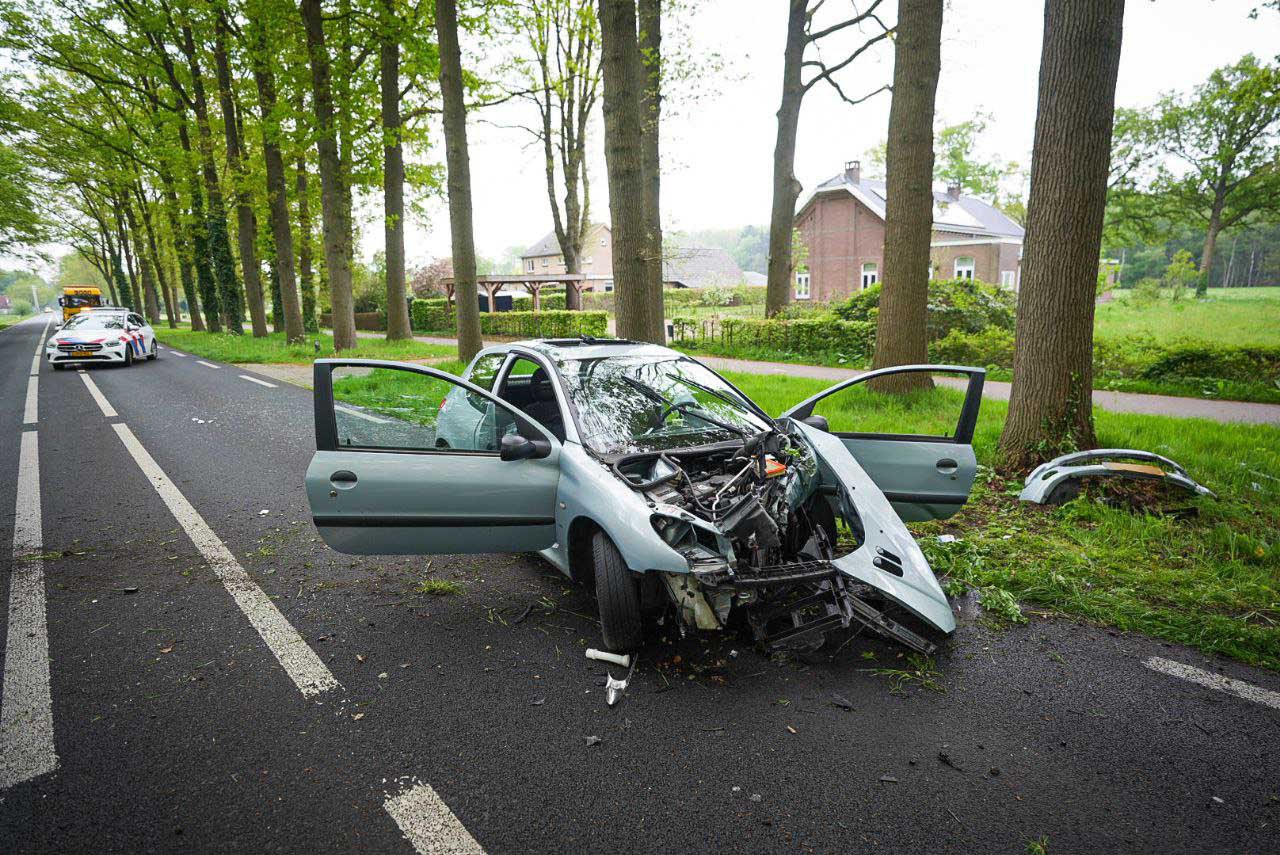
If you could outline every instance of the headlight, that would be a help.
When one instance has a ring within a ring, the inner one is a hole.
[[[658,514],[653,514],[650,519],[654,529],[661,539],[674,549],[686,548],[696,544],[697,538],[692,525],[686,521]]]
[[[104,341],[104,346],[111,347],[119,345],[122,341],[118,338]]]

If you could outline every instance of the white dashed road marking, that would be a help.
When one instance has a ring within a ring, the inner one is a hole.
[[[311,697],[340,685],[333,675],[267,595],[249,576],[230,551],[168,477],[125,424],[115,423],[112,427],[167,506],[217,575],[242,611],[304,696]]]
[[[268,388],[277,388],[276,384],[270,383],[266,381],[258,379],[248,375],[240,374],[242,375],[238,375],[240,378],[250,382],[255,383]]]
[[[353,416],[377,423],[386,423],[387,420],[373,416],[359,410],[339,404],[335,404],[334,409]]]
[[[11,581],[0,719],[0,790],[55,770],[58,765],[54,742],[43,562],[39,556],[43,550],[37,431],[28,431],[21,435],[17,492],[13,539]]]
[[[218,370],[219,366],[202,360],[197,360],[197,364],[202,365],[206,367]]]
[[[164,351],[174,356],[186,358],[189,355],[165,346]]]
[[[50,322],[46,321],[45,325],[38,337],[31,365],[24,407],[24,425],[33,425],[38,423],[38,384],[41,356],[45,337]]]
[[[82,372],[80,375],[90,394],[93,399],[99,407],[105,417],[110,418],[118,417],[118,414],[87,373]]]
[[[388,799],[384,806],[416,851],[422,855],[483,855],[483,849],[433,789],[428,784],[418,783],[399,795]]]
[[[1216,674],[1182,663],[1158,657],[1149,657],[1143,664],[1150,669],[1199,685],[1220,691],[1279,710],[1280,710],[1280,692],[1270,691],[1242,681]]]

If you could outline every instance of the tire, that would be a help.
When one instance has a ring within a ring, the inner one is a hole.
[[[643,631],[638,586],[635,578],[615,546],[604,532],[598,531],[593,535],[592,550],[596,591],[603,641],[608,650],[621,653],[633,651],[643,643]]]
[[[151,349],[146,358],[149,362],[158,359],[158,340],[153,338]]]
[[[66,366],[65,364],[57,363],[53,363],[52,366],[54,371],[60,371],[65,370]]]
[[[124,352],[124,360],[123,364],[126,368],[132,366],[134,361],[132,349],[130,345],[126,344]]]

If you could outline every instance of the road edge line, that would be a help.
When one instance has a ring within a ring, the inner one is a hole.
[[[1213,673],[1176,661],[1150,655],[1143,663],[1145,667],[1155,671],[1266,706],[1280,711],[1280,693],[1262,688],[1249,683]]]

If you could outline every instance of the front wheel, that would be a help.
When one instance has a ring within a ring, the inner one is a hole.
[[[124,352],[124,366],[128,367],[132,366],[134,359],[131,344],[126,342]]]
[[[65,364],[57,363],[53,363],[52,366],[54,371],[60,371],[65,370],[66,367]]]
[[[603,641],[606,648],[615,652],[629,652],[642,645],[643,633],[638,586],[636,580],[616,547],[603,531],[594,533],[592,544],[595,581]]]
[[[153,339],[150,351],[146,358],[150,361],[158,359],[158,340]]]

